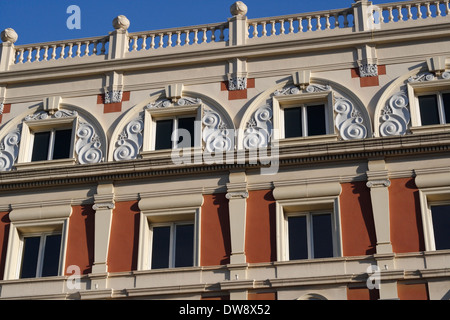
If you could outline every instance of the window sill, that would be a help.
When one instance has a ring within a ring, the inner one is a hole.
[[[60,167],[77,164],[75,158],[69,158],[67,159],[52,160],[38,161],[33,162],[19,163],[15,164],[15,168],[18,170],[27,170],[34,169],[51,168]]]
[[[419,126],[411,127],[410,129],[413,134],[426,133],[430,133],[445,132],[450,131],[450,124],[440,124],[438,125],[431,125]]]
[[[183,153],[178,149],[165,149],[163,150],[159,150],[145,151],[141,152],[141,155],[142,159],[151,160],[165,159],[165,160],[173,158],[172,157],[172,155],[176,159],[182,159],[183,157]],[[194,159],[196,155],[201,157],[199,158],[201,159],[203,153],[203,149],[200,147],[195,147],[193,148],[189,148],[185,149],[190,152],[190,156],[193,160]]]

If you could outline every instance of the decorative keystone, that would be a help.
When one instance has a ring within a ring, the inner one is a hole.
[[[3,31],[2,31],[0,35],[2,42],[7,42],[14,43],[16,42],[18,38],[18,35],[13,28],[8,28]]]
[[[113,21],[113,27],[117,30],[126,30],[128,29],[130,25],[130,21],[123,15],[118,15]]]
[[[247,6],[241,1],[237,1],[230,7],[230,11],[233,16],[244,16],[247,14],[248,10]]]

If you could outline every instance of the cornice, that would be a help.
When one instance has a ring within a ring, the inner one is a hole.
[[[214,164],[210,165],[201,163],[186,165],[174,165],[169,157],[158,159],[142,159],[126,161],[101,163],[86,165],[74,165],[70,166],[6,172],[0,173],[0,190],[7,190],[81,184],[96,184],[102,181],[132,181],[138,179],[146,179],[158,177],[168,177],[217,173],[223,174],[236,169],[254,170],[263,167],[259,164]],[[377,157],[391,158],[415,155],[429,155],[439,153],[450,153],[450,132],[433,133],[368,139],[352,141],[336,141],[323,143],[290,145],[286,147],[280,147],[278,164],[281,169],[296,166],[316,164],[326,165],[337,162],[366,161],[370,158]],[[411,171],[405,172],[413,175]]]

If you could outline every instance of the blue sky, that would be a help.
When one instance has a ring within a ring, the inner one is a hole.
[[[234,0],[165,0],[159,1],[151,0],[29,0],[0,0],[0,30],[10,27],[18,32],[19,38],[16,45],[105,35],[113,30],[112,23],[113,18],[121,14],[127,16],[131,23],[129,32],[134,32],[221,22],[226,21],[231,15],[229,9]],[[257,18],[351,7],[353,0],[244,0],[249,9],[247,16],[251,18]],[[68,29],[66,23],[70,15],[66,12],[69,5],[77,5],[81,11],[81,29]],[[393,2],[389,0],[373,0],[374,4]]]

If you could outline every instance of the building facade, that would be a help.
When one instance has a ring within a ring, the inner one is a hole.
[[[108,36],[15,46],[18,35],[11,29],[3,30],[0,48],[0,142],[0,299],[279,299],[326,299],[330,300],[421,299],[450,299],[450,6],[448,0],[419,0],[376,5],[364,0],[351,3],[349,8],[259,19],[247,19],[247,5],[238,1],[231,6],[231,17],[224,23],[131,33],[127,17],[119,16],[112,21],[114,29]]]

